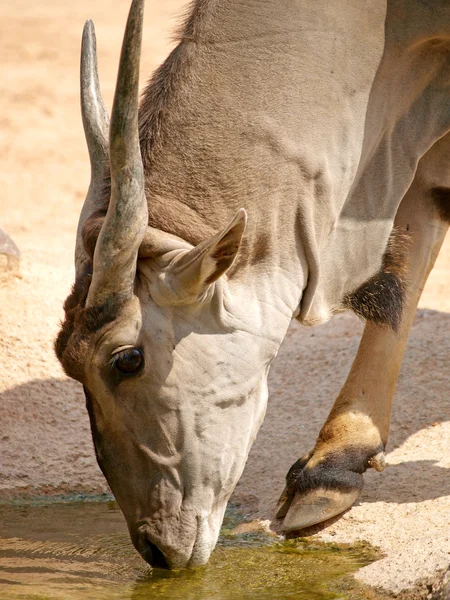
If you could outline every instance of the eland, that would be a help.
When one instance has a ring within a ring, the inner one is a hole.
[[[205,564],[216,544],[227,501],[240,477],[267,406],[267,375],[292,319],[309,326],[323,323],[336,313],[350,308],[367,322],[352,369],[311,451],[292,466],[276,512],[286,531],[298,530],[344,512],[359,498],[366,468],[383,469],[393,395],[408,335],[420,295],[446,233],[450,213],[450,2],[410,0],[289,0],[195,0],[178,37],[178,44],[152,78],[138,103],[138,86],[144,0],[133,0],[126,28],[110,122],[100,94],[93,23],[85,24],[81,57],[81,98],[83,122],[91,161],[91,182],[79,221],[75,254],[76,282],[65,304],[65,318],[54,348],[67,374],[83,383],[97,460],[124,515],[136,550],[152,565],[175,568]]]

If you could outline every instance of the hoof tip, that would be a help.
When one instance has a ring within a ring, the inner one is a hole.
[[[289,494],[286,487],[280,497],[277,504],[276,508],[275,517],[277,518],[281,518],[285,517],[291,505],[294,496]]]
[[[342,513],[353,505],[360,494],[361,490],[353,490],[346,492],[336,490],[322,489],[318,489],[305,493],[296,495],[291,504],[284,519],[282,530],[288,532],[303,529],[327,520]]]

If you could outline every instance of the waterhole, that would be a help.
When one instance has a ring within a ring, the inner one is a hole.
[[[374,560],[374,553],[361,546],[357,548],[330,547],[304,540],[283,541],[261,533],[232,535],[231,531],[239,518],[233,509],[228,510],[218,545],[207,565],[196,569],[177,571],[150,570],[132,547],[123,518],[115,502],[70,502],[35,505],[0,505],[0,598],[6,600],[104,600],[165,600],[306,599],[310,600],[379,598],[356,584],[352,576],[356,570]]]

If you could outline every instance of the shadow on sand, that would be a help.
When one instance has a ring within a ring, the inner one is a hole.
[[[294,323],[273,366],[270,378],[271,397],[266,417],[232,501],[250,514],[258,510],[273,519],[273,508],[284,483],[284,475],[291,464],[311,447],[347,374],[357,347],[362,327],[351,314],[337,316],[322,328],[303,328]],[[0,453],[2,464],[0,483],[0,498],[20,494],[47,494],[72,492],[95,493],[105,491],[106,487],[95,460],[81,386],[68,379],[31,380],[0,395]],[[450,354],[450,315],[433,311],[419,311],[411,333],[394,403],[389,451],[402,446],[417,433],[450,419],[449,410],[450,370],[447,365]],[[362,497],[363,502],[419,502],[450,494],[450,470],[435,464],[450,451],[450,439],[441,439],[433,449],[433,459],[429,458],[429,448],[424,448],[423,459],[396,461],[381,476],[371,472],[366,479],[366,488]],[[420,446],[415,454],[422,455]]]
[[[283,487],[285,474],[295,460],[310,450],[348,373],[357,349],[363,326],[351,313],[336,317],[322,327],[311,329],[301,327],[295,323],[289,332],[272,369],[269,380],[271,397],[266,417],[232,500],[259,517],[273,518],[274,506]],[[381,475],[371,470],[365,476],[365,487],[360,502],[386,502],[401,503],[420,502],[450,495],[450,469],[436,464],[450,455],[450,437],[443,437],[448,431],[444,423],[450,420],[450,371],[448,367],[450,352],[450,314],[420,309],[412,327],[394,401],[388,452],[398,450],[387,459],[390,465]],[[255,499],[255,488],[263,492]],[[398,458],[404,449],[408,456]]]

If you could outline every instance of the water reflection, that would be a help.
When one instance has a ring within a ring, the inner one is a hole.
[[[351,573],[371,560],[367,553],[317,547],[307,543],[291,542],[279,543],[261,534],[230,536],[225,527],[218,547],[207,566],[193,570],[176,571],[150,570],[133,549],[122,515],[114,502],[91,502],[87,503],[63,503],[40,506],[0,506],[0,599],[5,600],[23,599],[36,600],[52,599],[65,600],[150,600],[182,600],[281,599],[300,598],[317,599],[346,598],[343,587],[350,585],[342,576]],[[228,525],[233,525],[233,516],[228,516]],[[352,591],[351,600],[357,597]]]

